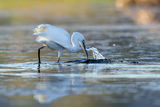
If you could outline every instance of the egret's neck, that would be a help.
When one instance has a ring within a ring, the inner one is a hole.
[[[79,44],[78,37],[77,39],[75,35],[72,35],[71,40],[71,45],[69,49],[68,47],[68,51],[72,52],[76,52],[80,50],[81,50],[81,48]]]

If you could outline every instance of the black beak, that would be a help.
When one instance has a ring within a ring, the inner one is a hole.
[[[86,49],[85,41],[83,39],[82,43],[80,43],[81,46],[86,55],[88,61],[88,53]]]

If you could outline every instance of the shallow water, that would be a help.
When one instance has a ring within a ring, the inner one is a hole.
[[[138,61],[138,64],[121,63],[101,64],[87,64],[67,63],[63,63],[66,61],[85,58],[84,54],[79,52],[78,54],[65,52],[60,64],[56,63],[56,57],[57,55],[55,51],[51,51],[47,48],[42,51],[42,63],[40,69],[40,73],[38,73],[37,54],[37,49],[40,45],[34,41],[35,37],[32,34],[32,26],[22,27],[20,26],[15,28],[9,27],[2,27],[3,31],[1,31],[0,42],[1,47],[0,48],[1,55],[0,56],[1,61],[0,68],[0,85],[1,83],[0,92],[0,101],[3,106],[20,106],[24,105],[31,106],[39,106],[48,105],[65,107],[74,106],[95,107],[100,104],[103,106],[137,106],[141,104],[145,106],[160,105],[159,98],[160,73],[159,72],[160,68],[159,64],[160,64],[159,52],[160,48],[159,37],[159,30],[160,26],[147,26],[125,25],[120,27],[118,26],[103,26],[99,25],[93,26],[70,26],[71,32],[79,30],[86,35],[87,41],[87,46],[93,46],[99,49],[100,52],[107,58],[114,60],[134,61]],[[90,58],[92,58],[92,54],[90,51]]]
[[[159,102],[160,94],[159,95],[160,88],[160,65],[160,31],[159,33],[160,25],[152,25],[140,26],[132,24],[109,24],[111,25],[101,24],[90,25],[86,24],[80,25],[71,23],[73,24],[69,25],[62,24],[58,26],[66,28],[70,31],[68,32],[78,31],[84,34],[86,38],[88,47],[96,47],[104,57],[113,60],[123,60],[124,63],[117,62],[106,64],[90,64],[64,63],[67,61],[79,59],[84,59],[85,55],[81,52],[77,53],[69,53],[65,51],[60,63],[56,63],[57,57],[57,53],[46,48],[42,50],[42,63],[40,67],[40,73],[39,73],[37,61],[37,50],[41,45],[35,42],[35,36],[32,36],[34,25],[20,26],[0,26],[0,100],[1,106],[13,106],[20,107],[25,105],[27,106],[37,106],[35,107],[43,106],[66,107],[96,107],[100,105],[103,107],[110,106],[129,106],[127,107],[144,106],[148,107],[155,106],[160,106],[160,100]],[[137,61],[140,62],[135,64],[129,63],[125,63],[125,61]],[[89,52],[90,58],[92,58],[92,53]],[[112,19],[113,23],[116,19]]]

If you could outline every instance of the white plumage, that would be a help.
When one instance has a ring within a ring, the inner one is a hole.
[[[82,49],[83,49],[86,54],[88,60],[88,54],[86,50],[85,43],[85,39],[83,35],[81,33],[77,32],[73,32],[72,36],[70,38],[70,34],[67,31],[63,29],[52,25],[46,24],[41,24],[36,27],[34,31],[34,35],[39,36],[36,39],[37,42],[43,43],[43,47],[39,48],[38,52],[39,54],[38,53],[39,59],[39,64],[40,62],[40,49],[41,49],[46,46],[47,46],[51,49],[54,50],[58,50],[58,62],[59,62],[61,55],[62,57],[63,49],[69,50],[67,51],[71,52],[76,52]]]

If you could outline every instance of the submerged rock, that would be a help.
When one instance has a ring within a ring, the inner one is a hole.
[[[97,48],[93,47],[89,48],[87,48],[87,51],[92,51],[93,59],[85,59],[73,60],[65,62],[66,63],[83,63],[90,64],[94,63],[99,64],[104,64],[105,63],[106,64],[115,62],[113,63],[129,63],[136,64],[140,63],[136,61],[132,61],[118,60],[113,60],[105,58],[98,50]]]
[[[132,61],[118,60],[104,59],[81,59],[79,60],[75,60],[64,62],[67,63],[81,63],[92,64],[93,63],[102,64],[106,63],[104,64],[118,63],[124,63],[135,64],[139,64],[139,62],[137,61]]]
[[[113,62],[109,59],[87,59],[89,60],[85,59],[82,59],[78,60],[74,60],[65,62],[68,63],[111,63]]]
[[[78,60],[68,61],[65,63],[110,63],[113,62],[109,59],[87,59],[89,60],[85,59],[80,59]]]

